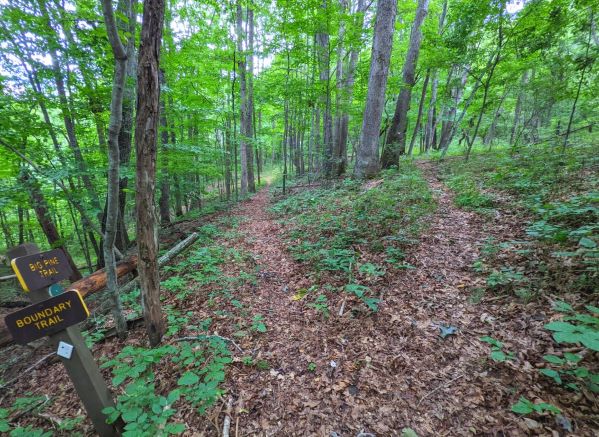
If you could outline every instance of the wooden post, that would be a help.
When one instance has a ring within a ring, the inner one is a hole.
[[[75,325],[49,336],[50,344],[56,349],[61,341],[73,347],[70,358],[59,356],[65,367],[96,431],[102,437],[120,436],[120,424],[106,424],[106,415],[101,411],[105,408],[115,406],[111,393],[98,368],[89,349],[86,345],[79,327]],[[41,252],[35,244],[27,243],[9,250],[6,255],[11,259],[17,257],[35,254]],[[47,288],[33,290],[27,294],[33,304],[49,299]]]

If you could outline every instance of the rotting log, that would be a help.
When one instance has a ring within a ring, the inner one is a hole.
[[[67,291],[76,290],[80,293],[82,297],[96,292],[106,287],[107,279],[105,269],[101,269],[86,277],[71,284],[67,289]],[[138,259],[136,254],[117,263],[117,277],[121,277],[131,272],[137,268],[137,263]]]
[[[76,290],[80,293],[82,297],[95,293],[105,288],[107,280],[105,270],[101,269],[86,277],[71,284],[66,291]],[[159,258],[158,263],[159,267],[164,266],[176,256],[186,249],[198,239],[199,234],[195,232],[180,242]],[[137,269],[138,257],[134,255],[117,263],[117,277],[119,278]],[[3,321],[0,324],[0,348],[12,343],[12,338]],[[120,292],[127,292],[134,288],[137,283],[137,278],[120,288]]]
[[[185,239],[181,241],[158,259],[158,267],[161,268],[169,262],[176,256],[196,241],[199,236],[200,235],[194,232]],[[120,288],[121,293],[129,292],[137,286],[139,281],[139,277],[137,277],[131,281]]]

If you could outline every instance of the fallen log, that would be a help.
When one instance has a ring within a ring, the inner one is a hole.
[[[82,297],[96,292],[106,287],[107,279],[105,269],[101,269],[88,276],[73,283],[67,288],[67,291],[76,290],[80,293]],[[137,263],[138,259],[136,255],[134,255],[118,262],[116,266],[117,276],[119,278],[133,271],[137,268]]]
[[[194,232],[185,239],[181,241],[166,253],[158,259],[158,267],[161,268],[196,241],[199,236],[198,233]],[[121,293],[125,293],[130,291],[136,287],[139,281],[139,277],[137,277],[119,289]]]

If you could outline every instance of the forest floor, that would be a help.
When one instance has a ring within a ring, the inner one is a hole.
[[[340,293],[328,301],[328,318],[308,305],[302,295],[312,286],[312,276],[306,265],[293,260],[284,237],[285,225],[270,210],[272,199],[268,187],[224,215],[229,223],[235,223],[232,237],[220,239],[226,250],[245,254],[222,264],[223,273],[231,279],[251,270],[256,277],[234,288],[234,301],[216,298],[220,312],[214,312],[214,286],[200,287],[183,302],[172,302],[181,309],[193,311],[193,319],[212,318],[211,333],[236,340],[232,363],[227,367],[223,397],[201,417],[192,406],[178,409],[175,419],[188,425],[185,435],[220,435],[228,402],[231,406],[231,435],[309,435],[332,436],[400,435],[408,427],[422,436],[463,435],[562,435],[573,426],[577,435],[598,435],[596,416],[578,408],[579,394],[558,397],[536,369],[552,337],[542,326],[552,318],[545,311],[548,302],[515,303],[497,296],[472,302],[472,291],[484,285],[485,278],[471,269],[490,237],[499,241],[520,239],[524,234],[525,217],[512,209],[497,207],[492,215],[466,211],[455,206],[453,192],[440,180],[436,163],[421,160],[418,165],[433,194],[438,207],[427,219],[427,227],[405,259],[413,267],[379,279],[372,287],[380,301],[376,312],[366,312],[357,301]],[[80,404],[72,395],[61,366],[55,363],[38,368],[12,386],[15,392],[54,395],[52,418],[82,410]],[[559,404],[564,416],[540,415],[531,420],[509,411],[519,397]],[[114,356],[124,345],[144,345],[144,334],[139,327],[124,342],[112,338],[93,347],[95,356]],[[515,359],[499,363],[489,360],[489,346],[478,339],[487,335],[501,339],[506,351],[516,351]],[[163,389],[172,386],[172,366],[161,366],[155,371]],[[253,328],[232,314],[239,308],[261,326],[250,335],[242,335]],[[206,223],[202,220],[175,225],[176,231],[184,234]],[[381,255],[361,251],[360,262],[378,261]],[[39,417],[32,419],[47,428],[49,418]]]

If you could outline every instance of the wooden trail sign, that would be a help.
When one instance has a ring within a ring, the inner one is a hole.
[[[22,344],[49,334],[50,344],[57,349],[57,354],[64,365],[96,431],[102,437],[119,436],[122,423],[114,424],[106,424],[106,415],[101,410],[115,406],[111,393],[98,368],[77,324],[88,316],[89,312],[79,292],[75,290],[70,290],[55,297],[48,298],[48,286],[68,277],[70,269],[62,250],[40,253],[36,245],[28,243],[9,250],[7,255],[12,258],[11,264],[20,282],[33,304],[6,317],[5,322],[15,341]]]
[[[59,249],[55,249],[46,252],[17,257],[11,260],[11,265],[23,289],[28,292],[34,290],[38,290],[68,278],[72,272],[66,256],[63,250]]]
[[[23,345],[42,337],[56,333],[85,320],[89,315],[89,311],[79,293],[74,290],[67,292],[24,308],[5,317],[5,323],[16,343]]]

